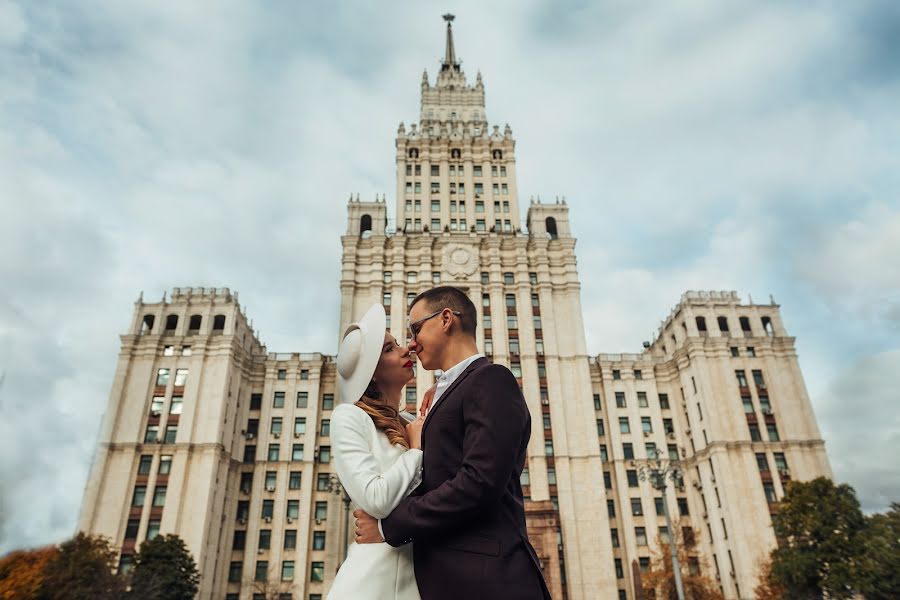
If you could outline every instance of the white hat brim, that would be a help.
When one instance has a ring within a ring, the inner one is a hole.
[[[360,320],[348,326],[342,338],[336,361],[338,368],[337,377],[341,403],[355,403],[360,399],[368,386],[376,369],[383,345],[386,328],[386,311],[380,303],[371,306]]]

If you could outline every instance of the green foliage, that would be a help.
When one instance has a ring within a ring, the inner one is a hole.
[[[864,539],[864,546],[861,558],[862,570],[860,589],[867,600],[894,600],[900,597],[900,504],[892,502],[891,509],[885,514],[875,514],[868,518]]]
[[[866,522],[853,489],[845,484],[837,486],[829,479],[822,477],[806,482],[792,482],[773,520],[774,530],[780,546],[772,552],[771,581],[783,589],[785,597],[800,600],[826,597],[834,599],[850,598],[859,590]]]
[[[54,557],[48,561],[44,570],[39,599],[44,600],[82,600],[86,598],[97,600],[121,600],[124,596],[124,581],[114,573],[117,561],[117,554],[104,537],[88,535],[80,532],[72,539],[63,543]]]
[[[184,543],[177,535],[159,536],[143,543],[135,557],[135,564],[131,581],[131,596],[143,600],[192,600],[197,593],[199,582],[199,574],[195,562]]]

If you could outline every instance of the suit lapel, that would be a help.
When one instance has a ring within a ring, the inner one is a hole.
[[[423,437],[428,427],[429,422],[433,420],[433,412],[438,410],[445,405],[448,398],[462,381],[472,372],[488,361],[485,357],[481,357],[471,363],[443,393],[438,400],[437,404],[432,407],[426,418],[422,433]]]

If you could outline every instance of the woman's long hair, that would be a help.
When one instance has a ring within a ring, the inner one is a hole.
[[[367,402],[368,399],[379,400],[381,395],[374,381],[371,381],[362,398],[355,404],[371,417],[377,429],[385,433],[392,445],[400,445],[408,449],[410,448],[405,427],[397,409],[386,405]]]

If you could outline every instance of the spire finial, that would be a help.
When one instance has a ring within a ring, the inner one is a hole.
[[[442,70],[447,70],[453,68],[458,69],[458,64],[456,60],[452,32],[452,23],[455,18],[453,14],[447,14],[443,15],[443,19],[447,22],[447,33],[445,54],[445,58],[442,66]]]

